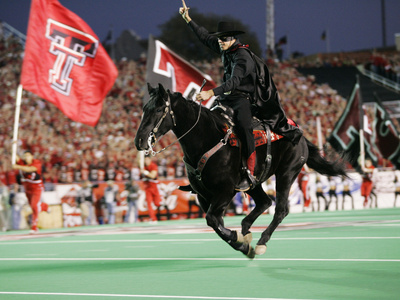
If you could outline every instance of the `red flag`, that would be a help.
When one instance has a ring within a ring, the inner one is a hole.
[[[287,44],[287,36],[284,36],[280,38],[278,42],[278,46],[279,45]]]
[[[367,157],[372,160],[375,165],[378,160],[378,155],[371,145],[371,137],[369,132],[371,132],[364,120],[364,112],[362,109],[362,103],[360,87],[358,83],[356,83],[345,108],[341,116],[335,126],[330,137],[327,139],[333,148],[342,153],[346,154],[345,156],[355,168],[358,166],[358,160],[360,153],[360,129],[364,128],[364,141],[366,158]]]
[[[21,78],[21,83],[25,89],[56,105],[62,112],[72,120],[93,126],[97,124],[101,114],[103,100],[113,85],[118,75],[118,71],[101,44],[98,37],[84,21],[78,16],[64,7],[56,0],[32,0],[29,21]]]
[[[384,158],[390,160],[396,167],[398,170],[400,167],[400,143],[399,136],[395,127],[395,126],[391,120],[389,114],[381,102],[376,98],[375,108],[374,131],[374,136],[373,140],[377,148]]]
[[[164,44],[150,36],[149,43],[149,51],[147,67],[147,81],[151,84],[155,84],[162,83],[165,87],[170,89],[175,92],[180,92],[185,97],[189,99],[194,99],[195,95],[199,90],[204,78],[207,80],[204,90],[214,89],[216,85],[209,75],[203,73],[194,66],[172,51]],[[202,103],[208,107],[212,104],[214,97],[210,99]]]
[[[326,38],[326,30],[324,30],[321,35],[321,40],[325,40]]]

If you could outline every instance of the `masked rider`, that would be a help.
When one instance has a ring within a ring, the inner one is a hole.
[[[221,104],[232,108],[234,112],[234,116],[235,130],[241,142],[242,157],[247,161],[247,166],[243,167],[241,180],[235,188],[239,191],[247,191],[255,181],[253,176],[256,158],[252,124],[252,96],[255,90],[256,74],[256,65],[247,48],[249,46],[240,44],[238,36],[245,33],[242,31],[236,30],[234,22],[219,22],[218,27],[216,32],[210,33],[203,27],[196,24],[189,15],[189,9],[183,0],[183,6],[179,10],[180,14],[197,37],[204,45],[221,55],[224,70],[223,83],[219,86],[213,89],[200,92],[197,96],[197,100],[206,100],[213,96],[218,96]],[[287,120],[283,110],[277,112],[278,118],[272,113],[273,119],[279,120],[279,123],[287,127]],[[286,135],[293,143],[297,143],[301,136],[301,132],[291,136]]]

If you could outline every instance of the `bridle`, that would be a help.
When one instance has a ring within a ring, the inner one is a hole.
[[[169,94],[166,102],[166,106],[164,110],[164,112],[162,116],[156,125],[150,133],[148,139],[148,146],[149,146],[148,150],[145,150],[144,153],[146,155],[150,154],[153,156],[160,153],[164,151],[179,141],[185,136],[197,125],[200,118],[202,105],[203,100],[200,101],[199,106],[199,110],[196,122],[195,123],[188,131],[181,136],[175,141],[162,149],[158,151],[154,151],[153,148],[157,142],[157,137],[156,139],[155,134],[158,132],[159,128],[166,117],[169,113],[171,115],[173,122],[175,128],[176,126],[175,116],[172,108]],[[202,84],[200,88],[200,92],[201,92],[207,81],[204,79]],[[153,140],[154,138],[154,142],[153,144]]]

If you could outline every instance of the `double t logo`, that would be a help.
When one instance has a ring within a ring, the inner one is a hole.
[[[74,66],[83,67],[87,57],[94,58],[98,49],[99,41],[91,35],[51,19],[47,19],[46,38],[50,39],[51,41],[49,52],[57,57],[52,68],[49,72],[49,82],[52,88],[63,95],[69,96],[71,91],[73,80],[70,76]]]

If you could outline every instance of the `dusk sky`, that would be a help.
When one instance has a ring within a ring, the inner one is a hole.
[[[327,42],[321,39],[322,31],[328,30],[330,52],[349,51],[373,48],[382,46],[381,0],[275,0],[275,40],[286,35],[288,39],[288,44],[284,46],[285,53],[298,51],[307,55],[327,51]],[[159,25],[165,23],[174,15],[178,14],[178,10],[181,5],[181,0],[60,0],[61,4],[77,14],[88,23],[102,41],[112,25],[116,38],[124,29],[132,29],[140,36],[146,40],[150,34],[156,36],[160,34]],[[266,14],[266,0],[186,0],[188,7],[196,8],[203,14],[229,15],[239,19],[257,34],[261,47],[265,50]],[[26,35],[29,14],[30,0],[0,0],[0,18]],[[394,46],[394,33],[400,33],[400,0],[385,0],[386,12],[386,40],[388,46]],[[216,28],[206,28],[214,32]],[[185,26],[183,19],[181,26]]]

